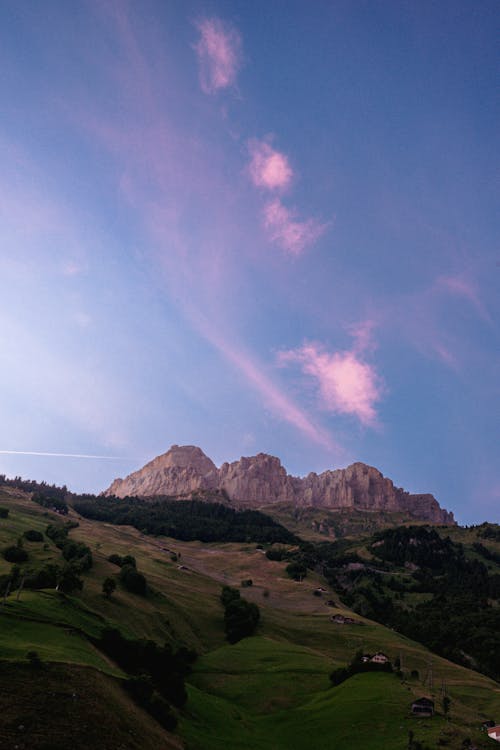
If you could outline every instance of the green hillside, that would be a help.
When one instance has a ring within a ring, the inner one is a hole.
[[[0,580],[4,593],[9,580],[17,581],[6,598],[0,600],[0,668],[2,675],[0,699],[0,741],[7,746],[56,750],[63,747],[88,748],[185,747],[190,750],[210,750],[218,748],[310,750],[333,747],[338,750],[407,748],[409,732],[428,748],[462,748],[468,737],[480,748],[492,743],[479,728],[485,719],[500,718],[500,685],[487,677],[434,655],[416,642],[347,609],[325,579],[312,570],[301,583],[286,575],[286,561],[269,560],[255,542],[205,543],[145,535],[138,529],[78,517],[72,509],[64,517],[33,502],[27,494],[4,487],[0,491],[0,506],[9,510],[6,518],[0,518],[0,550],[20,543],[29,558],[15,567],[0,555]],[[100,639],[103,628],[116,628],[128,639],[152,639],[161,649],[166,642],[173,653],[185,646],[199,654],[186,678],[187,703],[170,708],[179,721],[173,733],[167,731],[123,689],[127,670],[104,650]],[[63,550],[45,535],[48,524],[63,524],[71,521],[80,524],[68,531],[68,539],[89,546],[93,567],[80,573],[84,588],[64,594],[52,587],[36,590],[19,587],[39,570],[50,565],[64,567]],[[244,598],[259,605],[261,616],[256,635],[229,646],[224,635],[224,611],[219,599],[222,584],[237,587]],[[358,674],[333,688],[328,677],[333,668],[346,665],[358,650],[369,653],[381,651],[400,664],[401,674]],[[132,554],[149,587],[144,597],[126,590],[120,580],[120,569],[107,558]],[[426,694],[435,697],[437,716],[418,720],[410,715],[411,701]],[[108,599],[102,592],[102,582],[109,576],[118,586]],[[331,614],[353,616],[360,624],[335,624]],[[28,541],[23,534],[32,529],[44,534],[43,542]],[[450,700],[449,716],[443,715],[443,689]],[[252,580],[252,586],[240,587],[243,580]]]

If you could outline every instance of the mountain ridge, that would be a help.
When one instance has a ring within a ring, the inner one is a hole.
[[[410,493],[398,487],[377,469],[358,461],[343,469],[327,470],[319,474],[311,472],[304,477],[296,477],[287,473],[279,458],[262,453],[230,462],[224,462],[219,469],[199,447],[173,445],[167,452],[157,457],[123,479],[116,479],[103,494],[119,497],[134,496],[150,497],[165,495],[186,497],[200,491],[212,491],[224,494],[234,507],[255,508],[288,501],[296,506],[335,509],[354,509],[404,511],[412,518],[437,524],[456,524],[452,513],[442,508],[431,493]]]

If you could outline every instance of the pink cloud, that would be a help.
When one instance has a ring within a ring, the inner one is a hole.
[[[382,389],[380,379],[372,366],[362,360],[355,351],[348,351],[328,353],[318,344],[312,343],[295,350],[282,352],[279,357],[280,363],[298,362],[305,374],[312,377],[316,383],[323,408],[334,413],[355,415],[363,424],[373,424],[376,419],[375,404],[381,399]]]
[[[234,27],[218,18],[214,17],[197,22],[197,27],[200,33],[200,38],[194,48],[197,54],[199,65],[201,89],[207,94],[212,94],[221,89],[227,88],[235,84],[238,71],[241,65],[242,55],[242,42],[241,35]]]
[[[288,253],[295,255],[299,255],[309,246],[313,244],[326,230],[327,224],[322,224],[315,218],[300,221],[295,218],[295,211],[286,208],[278,198],[267,204],[264,208],[264,226],[268,230],[271,241],[279,245]]]
[[[251,140],[248,147],[251,159],[249,166],[249,173],[252,181],[255,186],[271,190],[286,188],[290,183],[293,177],[293,171],[286,155],[274,149],[265,141]]]

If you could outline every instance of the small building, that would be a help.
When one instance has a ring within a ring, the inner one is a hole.
[[[367,663],[371,661],[372,657],[370,654],[363,654],[361,658],[361,660],[363,663]]]
[[[371,657],[370,661],[373,663],[380,664],[385,664],[389,662],[389,658],[384,653],[380,652],[377,653]]]
[[[488,727],[487,733],[490,738],[498,742],[500,742],[500,725],[496,725],[496,726],[489,728]]]
[[[411,709],[412,715],[426,717],[432,716],[434,713],[434,708],[435,706],[434,701],[426,697],[422,697],[411,704]]]

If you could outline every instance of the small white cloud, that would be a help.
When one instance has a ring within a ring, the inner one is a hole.
[[[354,415],[364,424],[373,424],[377,417],[375,406],[382,396],[381,382],[374,368],[369,364],[363,361],[357,351],[346,351],[329,353],[316,343],[311,343],[297,349],[279,353],[279,363],[284,364],[296,362],[300,364],[303,373],[311,377],[316,384],[322,408],[333,413]]]

